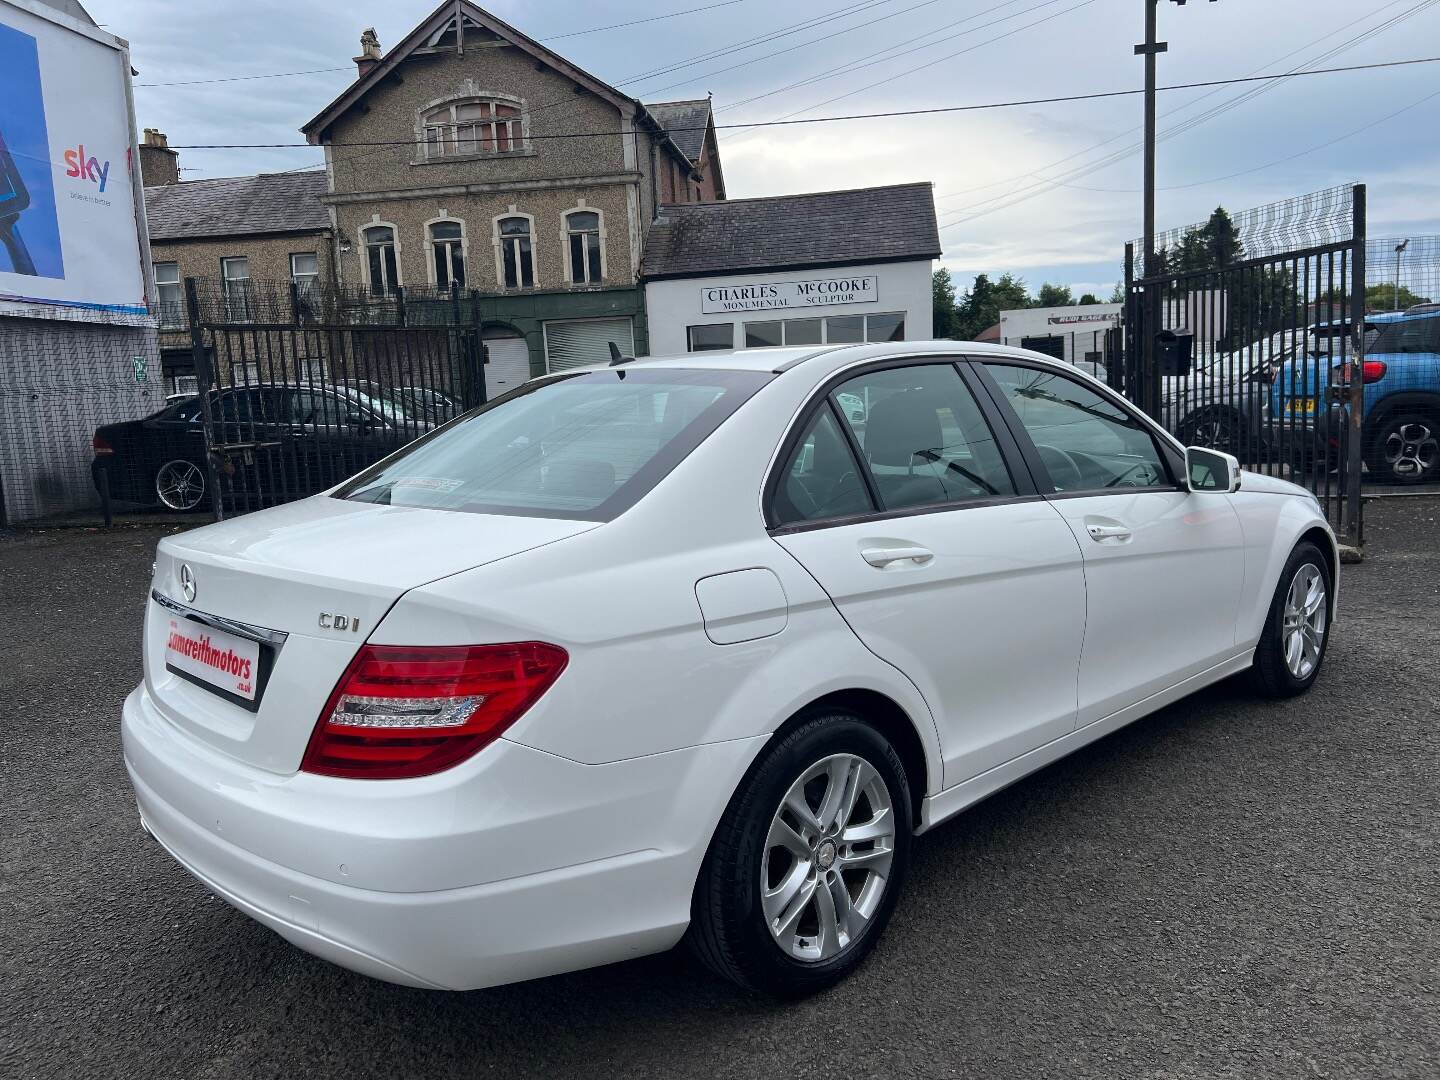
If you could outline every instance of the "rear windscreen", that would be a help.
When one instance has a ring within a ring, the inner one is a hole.
[[[486,513],[607,521],[639,499],[772,376],[764,372],[713,370],[650,370],[623,367],[578,373],[525,386],[465,416],[355,478],[335,493],[336,497],[376,503]]]

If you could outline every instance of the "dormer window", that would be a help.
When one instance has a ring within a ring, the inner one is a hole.
[[[422,117],[422,139],[426,159],[433,160],[451,157],[505,154],[523,151],[526,147],[522,109],[518,104],[488,99],[471,98],[442,104],[425,112]]]

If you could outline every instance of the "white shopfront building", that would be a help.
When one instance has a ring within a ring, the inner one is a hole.
[[[652,355],[776,346],[928,339],[933,334],[931,269],[939,248],[929,183],[884,188],[668,207],[651,232],[644,261],[646,308]]]

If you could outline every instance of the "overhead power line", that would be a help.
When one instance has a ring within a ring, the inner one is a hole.
[[[1145,91],[1138,89],[1125,89],[983,103],[804,118],[726,124],[715,127],[742,129],[842,122],[847,121],[958,113],[1109,99],[1139,95]],[[1440,56],[1434,56],[1292,72],[1192,82],[1158,87],[1158,92],[1164,92],[1261,82],[1300,77],[1398,68],[1440,63]],[[313,148],[311,143],[285,143],[213,144],[175,144],[172,149],[256,149]],[[531,140],[622,136],[629,133],[618,128],[600,131],[529,134]],[[414,146],[413,139],[329,143],[334,147]],[[667,129],[673,131],[702,131],[702,126]]]
[[[720,2],[674,11],[637,19],[537,38],[540,41],[551,41],[597,33],[714,10],[747,2],[747,0],[720,0]],[[353,65],[347,65],[299,71],[256,74],[200,79],[134,84],[136,88],[152,88],[224,83],[290,77],[355,70]]]

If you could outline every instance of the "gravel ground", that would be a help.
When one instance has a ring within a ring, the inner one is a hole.
[[[1434,1077],[1440,1074],[1440,800],[1434,728],[1440,711],[1435,659],[1440,650],[1440,499],[1378,503],[1369,511],[1369,560],[1348,569],[1326,672],[1305,700],[1258,703],[1239,680],[1216,687],[1111,736],[994,797],[919,842],[910,886],[880,951],[850,982],[820,998],[785,1006],[745,997],[703,975],[682,953],[463,996],[406,989],[368,980],[309,957],[208,895],[140,832],[120,757],[117,723],[121,698],[139,678],[139,624],[153,547],[165,528],[11,534],[0,539],[0,695],[12,705],[0,728],[0,1075],[7,1077],[535,1076],[556,1077]]]

